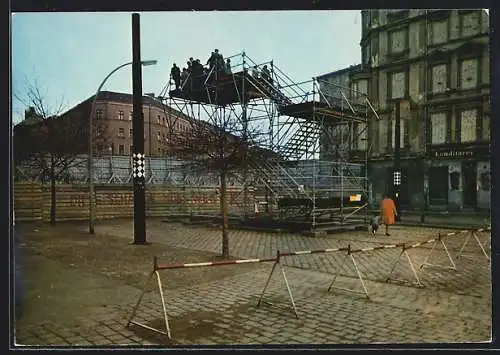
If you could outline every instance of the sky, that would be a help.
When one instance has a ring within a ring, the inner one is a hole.
[[[308,80],[313,77],[360,63],[361,14],[359,10],[345,11],[259,11],[219,12],[140,12],[141,60],[157,60],[159,64],[142,68],[143,93],[154,93],[158,95],[168,82],[171,67],[174,62],[182,68],[189,57],[198,58],[204,64],[212,51],[217,48],[225,57],[244,52],[257,64],[272,60],[275,65],[295,82]],[[95,94],[100,83],[115,67],[132,60],[132,17],[130,12],[107,12],[47,13],[14,13],[11,18],[11,45],[12,93],[23,98],[26,92],[26,81],[37,82],[49,107],[56,107],[61,101],[66,110]],[[129,65],[113,74],[104,86],[103,90],[132,93],[132,71]],[[25,105],[14,98],[12,99],[13,123],[18,123],[24,115]]]

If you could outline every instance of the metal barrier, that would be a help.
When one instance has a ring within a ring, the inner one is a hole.
[[[127,327],[133,324],[138,326],[167,336],[171,340],[171,333],[165,299],[162,286],[161,277],[159,272],[163,270],[185,268],[190,268],[227,265],[236,264],[242,264],[266,262],[274,261],[275,263],[260,298],[257,306],[260,306],[262,298],[277,264],[279,264],[279,250],[276,258],[262,259],[251,259],[229,260],[208,262],[175,264],[158,264],[157,257],[154,257],[153,265],[153,269],[146,279],[143,289],[127,321]],[[149,282],[155,275],[162,304],[163,315],[165,323],[165,331],[161,330],[133,320],[144,296]],[[298,317],[293,299],[283,267],[282,272],[293,307],[296,316]]]
[[[262,303],[266,303],[272,306],[276,305],[263,300],[264,295],[270,283],[270,280],[279,264],[295,316],[299,318],[298,313],[292,293],[286,275],[285,270],[280,261],[282,257],[286,257],[302,255],[337,252],[346,252],[343,262],[349,257],[353,264],[358,278],[362,287],[363,291],[359,291],[352,289],[342,288],[333,286],[340,273],[340,267],[337,271],[333,279],[328,288],[329,292],[332,288],[345,291],[364,294],[369,299],[371,299],[354,255],[360,253],[388,249],[394,249],[401,248],[401,252],[392,267],[385,282],[389,282],[396,267],[400,263],[401,256],[405,255],[407,261],[415,278],[417,286],[421,287],[425,286],[420,279],[417,270],[407,250],[418,248],[428,244],[433,244],[431,249],[425,260],[418,269],[422,269],[425,266],[435,266],[442,267],[456,271],[457,267],[445,243],[445,238],[452,236],[472,232],[467,237],[460,249],[458,259],[462,254],[463,250],[471,238],[475,239],[485,256],[489,260],[488,256],[476,233],[485,231],[489,231],[488,227],[475,230],[464,230],[443,234],[439,233],[437,238],[432,238],[428,240],[411,244],[400,243],[383,245],[356,249],[352,249],[350,244],[346,247],[312,250],[306,250],[280,253],[279,249],[275,258],[259,259],[246,259],[218,261],[195,263],[171,264],[157,264],[157,257],[154,257],[153,268],[146,281],[143,289],[136,304],[135,305],[127,323],[127,328],[132,324],[166,335],[171,339],[171,333],[165,299],[163,292],[160,274],[159,271],[171,269],[203,267],[266,262],[274,261],[273,266],[257,303],[257,308]],[[156,277],[162,305],[164,318],[165,322],[166,332],[133,320],[146,291],[148,283],[155,275]],[[438,243],[441,243],[452,266],[446,266],[433,264],[428,262]]]

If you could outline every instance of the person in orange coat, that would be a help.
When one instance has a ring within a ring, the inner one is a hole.
[[[381,216],[382,220],[385,225],[385,235],[389,237],[389,225],[391,225],[395,223],[395,216],[397,216],[397,212],[395,204],[393,200],[392,200],[387,194],[381,202]]]

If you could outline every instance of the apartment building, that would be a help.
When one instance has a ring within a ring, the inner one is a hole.
[[[133,134],[132,116],[133,112],[132,94],[107,91],[101,91],[97,99],[93,116],[94,155],[117,155],[128,156],[132,154]],[[156,157],[162,157],[169,156],[168,143],[171,136],[188,130],[192,122],[188,116],[164,104],[157,98],[150,96],[143,96],[144,138],[144,152],[147,156]],[[72,132],[71,145],[66,144],[57,148],[74,151],[75,148],[79,153],[84,154],[88,153],[88,122],[94,95],[65,112],[50,123]],[[25,146],[27,141],[40,134],[40,127],[44,122],[33,118],[33,110],[27,109],[25,119],[15,130],[15,140]]]
[[[358,91],[366,93],[381,119],[372,120],[367,130],[367,139],[369,151],[368,166],[374,201],[378,201],[391,185],[395,143],[395,107],[399,105],[401,122],[400,149],[402,178],[400,200],[402,206],[420,207],[425,204],[432,209],[460,210],[490,209],[490,91],[488,14],[483,10],[366,10],[362,10],[361,66],[325,75],[334,78],[349,76],[345,84]],[[361,139],[359,135],[353,134],[349,144],[354,147],[353,139]]]
[[[130,155],[132,151],[133,137],[132,118],[133,112],[132,95],[128,94],[105,91],[99,94],[94,115],[97,143],[96,154]],[[150,96],[143,96],[144,135],[144,151],[147,156],[156,157],[162,157],[168,155],[168,141],[170,134],[187,131],[191,125],[189,117],[176,110],[164,104],[159,100]]]

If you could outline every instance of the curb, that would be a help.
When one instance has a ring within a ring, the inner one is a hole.
[[[402,226],[411,227],[434,228],[439,229],[450,229],[454,230],[461,229],[475,229],[484,228],[484,226],[482,225],[460,225],[438,224],[422,223],[414,222],[398,222],[394,225]]]

